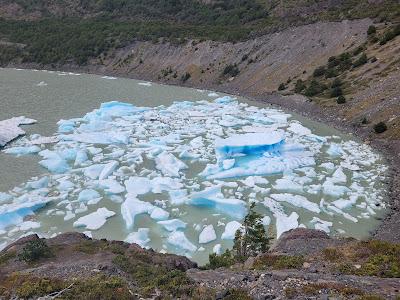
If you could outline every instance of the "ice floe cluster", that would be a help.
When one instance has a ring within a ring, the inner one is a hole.
[[[7,192],[0,193],[0,245],[33,231],[50,236],[72,228],[83,231],[89,236],[96,235],[122,239],[165,252],[171,252],[193,256],[197,253],[221,252],[223,248],[229,247],[251,203],[256,202],[258,211],[265,215],[263,222],[270,234],[278,237],[285,231],[298,227],[316,228],[327,232],[352,235],[383,207],[384,188],[381,182],[386,168],[377,154],[367,145],[335,136],[317,135],[287,114],[275,108],[258,108],[225,96],[212,101],[176,102],[170,106],[148,107],[137,107],[129,103],[109,102],[80,118],[58,121],[58,133],[51,137],[33,136],[19,140],[2,151],[15,155],[37,155],[42,158],[39,163],[47,170],[45,174]]]

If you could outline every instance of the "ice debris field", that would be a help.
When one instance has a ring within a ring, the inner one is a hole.
[[[0,243],[2,247],[21,236],[34,232],[44,236],[52,236],[66,230],[78,230],[90,236],[124,240],[160,251],[181,254],[196,258],[231,247],[236,230],[241,229],[241,223],[251,203],[256,202],[257,210],[264,215],[263,222],[271,236],[279,237],[285,231],[299,227],[316,228],[332,234],[352,235],[359,231],[384,207],[384,188],[381,182],[385,175],[386,168],[380,156],[367,145],[335,136],[319,136],[279,109],[254,107],[226,95],[211,101],[177,102],[169,106],[149,107],[137,107],[131,104],[114,101],[107,103],[80,118],[58,121],[58,133],[51,137],[33,135],[20,139],[1,150],[11,155],[36,155],[41,158],[39,164],[47,170],[43,175],[13,189],[0,193]]]

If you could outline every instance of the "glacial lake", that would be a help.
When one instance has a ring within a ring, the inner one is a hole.
[[[105,238],[135,242],[158,251],[187,255],[201,264],[207,262],[209,252],[222,251],[232,246],[232,235],[239,226],[251,203],[255,201],[257,211],[262,214],[267,233],[274,237],[291,228],[304,227],[321,229],[332,235],[364,238],[379,224],[378,220],[385,212],[385,186],[382,182],[387,168],[382,157],[367,145],[326,126],[262,103],[215,92],[155,84],[136,80],[95,75],[33,70],[0,69],[0,120],[23,116],[37,120],[35,124],[21,127],[28,133],[0,150],[0,248],[22,236],[35,232],[46,237],[69,231],[79,231],[95,238]],[[40,137],[56,136],[57,143],[41,144],[36,142]]]

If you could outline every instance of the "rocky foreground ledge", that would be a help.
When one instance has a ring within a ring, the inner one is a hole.
[[[230,268],[220,268],[215,270],[200,268],[195,263],[184,257],[168,254],[163,254],[143,249],[136,245],[117,241],[93,240],[80,233],[67,233],[45,240],[33,235],[20,239],[0,252],[0,299],[364,299],[399,299],[400,291],[400,244],[394,244],[373,240],[363,242],[352,239],[333,239],[320,231],[304,229],[296,229],[283,234],[269,252],[247,260],[244,264],[237,264]]]

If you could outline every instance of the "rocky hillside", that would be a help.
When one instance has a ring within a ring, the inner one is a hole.
[[[269,252],[247,260],[244,264],[237,264],[230,268],[208,269],[200,269],[186,258],[173,255],[161,254],[142,249],[138,245],[104,240],[93,240],[79,233],[66,233],[44,241],[35,235],[24,237],[0,252],[0,299],[84,299],[246,299],[325,299],[330,296],[339,299],[398,299],[400,282],[399,246],[384,242],[373,241],[363,242],[352,240],[334,240],[321,231],[297,229],[286,233],[278,240],[274,248]]]

